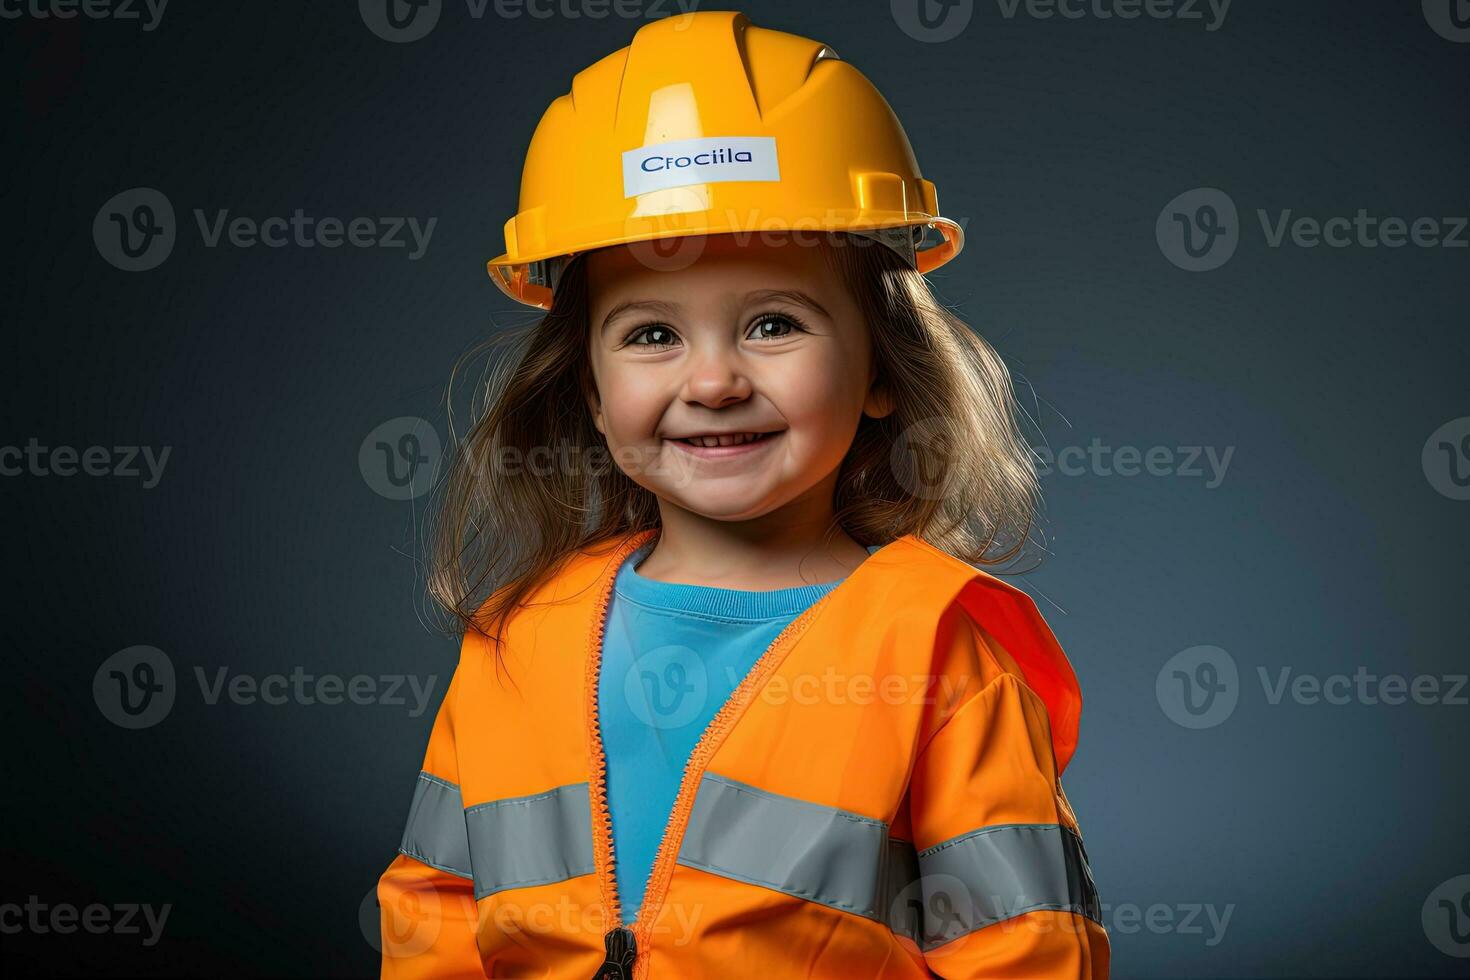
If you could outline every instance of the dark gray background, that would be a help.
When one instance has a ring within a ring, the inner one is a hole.
[[[453,359],[492,331],[527,319],[484,275],[515,205],[522,156],[536,120],[577,70],[628,42],[642,19],[471,17],[463,0],[447,0],[437,28],[413,44],[375,37],[352,2],[174,3],[153,31],[119,20],[0,19],[7,82],[4,445],[172,447],[162,480],[25,474],[0,478],[5,520],[7,795],[2,902],[172,904],[161,942],[116,935],[0,934],[6,975],[373,976],[378,966],[359,914],[397,843],[425,739],[457,648],[426,628],[414,546],[423,506],[375,493],[357,463],[363,438],[394,416],[424,416],[444,434],[443,391]],[[1465,705],[1270,703],[1257,674],[1465,674],[1467,503],[1439,492],[1420,452],[1436,428],[1467,415],[1466,248],[1269,247],[1255,212],[1448,218],[1470,214],[1470,46],[1436,34],[1419,2],[1236,1],[1216,31],[1201,20],[1008,17],[990,0],[951,41],[925,42],[901,30],[887,0],[743,4],[753,23],[823,39],[876,82],[901,117],[945,213],[968,223],[966,251],[932,278],[942,297],[1003,352],[1037,421],[1037,446],[1188,447],[1233,452],[1223,482],[1186,474],[1121,476],[1099,467],[1044,476],[1049,556],[1024,579],[1073,661],[1085,692],[1082,746],[1065,780],[1086,836],[1121,977],[1463,977],[1467,964],[1431,944],[1420,911],[1440,884],[1466,872]],[[405,249],[204,247],[192,209],[235,215],[438,218],[426,256],[410,262]],[[193,673],[405,674],[436,679],[432,706],[204,703]],[[180,676],[176,706],[159,725],[132,732],[109,723],[92,697],[93,674],[112,653],[141,643],[165,651]],[[91,223],[106,200],[134,186],[161,190],[179,215],[174,252],[151,272],[122,272],[98,254]],[[1213,272],[1184,272],[1155,243],[1155,221],[1171,198],[1198,186],[1222,189],[1240,209],[1238,251]],[[1239,668],[1238,706],[1224,723],[1195,731],[1169,720],[1154,683],[1171,656],[1201,644],[1223,648]],[[1216,943],[1204,907],[1231,918]]]

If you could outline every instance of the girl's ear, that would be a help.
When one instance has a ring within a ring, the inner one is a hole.
[[[869,386],[863,407],[864,414],[874,418],[882,418],[892,413],[894,406],[891,395],[886,386],[876,382],[877,370],[875,366],[869,373]]]

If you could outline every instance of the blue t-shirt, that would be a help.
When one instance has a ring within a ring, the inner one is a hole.
[[[656,544],[651,540],[630,554],[618,571],[607,615],[598,688],[599,723],[607,762],[607,788],[612,827],[615,876],[624,924],[635,919],[689,756],[715,714],[782,630],[842,580],[773,590],[749,591],[663,582],[639,576],[634,568]]]

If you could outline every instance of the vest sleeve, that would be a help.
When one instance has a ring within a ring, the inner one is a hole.
[[[400,849],[376,885],[381,927],[381,977],[385,980],[481,980],[485,975],[476,942],[477,914],[463,805],[461,796],[454,734],[456,707],[465,672],[462,660],[447,690],[433,725],[422,769],[415,781]]]
[[[1079,826],[1061,787],[1046,703],[1026,682],[1026,675],[994,636],[965,615],[944,637],[941,658],[951,665],[965,663],[977,683],[972,693],[945,715],[918,754],[909,789],[909,814],[919,866],[919,945],[929,969],[942,978],[1030,978],[1034,980],[1108,980],[1110,947]]]

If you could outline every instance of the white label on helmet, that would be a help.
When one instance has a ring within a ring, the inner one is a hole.
[[[731,181],[780,181],[775,139],[771,137],[710,137],[667,142],[638,148],[622,153],[624,198],[669,188],[705,183]]]

